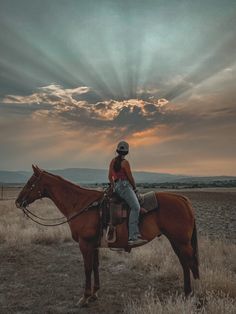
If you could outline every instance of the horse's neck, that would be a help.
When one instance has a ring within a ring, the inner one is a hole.
[[[84,208],[90,204],[94,201],[102,197],[102,192],[99,191],[82,189],[78,187],[71,185],[65,181],[58,179],[50,180],[50,184],[47,184],[47,197],[49,197],[63,214],[66,216],[70,215],[72,213],[77,212]]]

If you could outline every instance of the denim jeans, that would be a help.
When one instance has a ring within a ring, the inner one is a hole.
[[[140,205],[138,201],[137,197],[131,185],[128,180],[118,180],[115,184],[115,191],[120,197],[126,201],[130,208],[129,225],[129,239],[136,239],[139,234],[138,221],[140,209]]]

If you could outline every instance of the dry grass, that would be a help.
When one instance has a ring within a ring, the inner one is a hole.
[[[6,201],[0,201],[0,243],[4,243],[10,246],[15,246],[19,247],[34,243],[49,244],[67,241],[71,240],[71,236],[69,228],[67,224],[61,226],[55,227],[46,227],[40,226],[36,224],[30,220],[25,218],[21,210],[16,208],[13,200]],[[49,218],[61,217],[61,214],[49,200],[36,201],[30,208],[33,212],[42,217]]]
[[[195,288],[199,294],[210,292],[215,293],[222,292],[236,298],[236,276],[235,272],[236,268],[236,245],[225,242],[222,240],[211,240],[206,237],[200,237],[199,241],[200,261],[200,281],[193,281]],[[177,258],[172,249],[168,241],[165,237],[161,237],[142,247],[134,250],[128,255],[122,252],[115,257],[116,252],[112,252],[107,250],[102,250],[102,257],[115,259],[121,263],[125,263],[129,269],[148,272],[153,278],[156,277],[156,279],[165,277],[176,278],[180,281],[180,286],[182,283],[182,269]]]
[[[195,297],[185,300],[181,294],[166,293],[158,298],[156,293],[152,289],[143,295],[143,298],[138,300],[129,299],[125,304],[125,313],[134,314],[148,313],[146,314],[163,313],[167,314],[176,313],[235,313],[236,303],[236,245],[224,239],[211,240],[207,237],[200,237],[199,242],[200,264],[200,271],[201,281],[196,281],[192,280],[194,287]],[[177,258],[166,238],[162,237],[143,247],[135,249],[129,254],[123,252],[119,253],[104,249],[100,250],[102,259],[109,259],[111,264],[115,262],[117,266],[122,265],[123,268],[133,270],[139,273],[146,274],[154,281],[167,280],[174,281],[182,289],[183,281],[182,270]],[[67,224],[59,227],[48,228],[39,226],[24,217],[21,211],[16,208],[13,200],[0,201],[0,245],[15,246],[20,249],[28,245],[42,244],[49,245],[53,243],[58,243],[72,240],[69,228]],[[31,210],[41,216],[49,218],[60,217],[60,213],[49,200],[37,201],[31,208]]]
[[[178,313],[185,314],[201,314],[205,313],[210,314],[235,314],[236,301],[233,299],[228,296],[221,293],[207,293],[203,300],[196,297],[186,299],[181,296],[177,295],[171,296],[162,301],[156,296],[151,292],[147,292],[141,300],[135,301],[129,300],[126,305],[124,313],[131,314],[157,314],[174,314]]]
[[[146,293],[141,300],[134,300],[130,298],[126,304],[125,309],[125,313],[134,314],[149,313],[147,314],[162,313],[168,314],[183,313],[230,313],[235,313],[236,301],[236,275],[235,273],[236,267],[235,263],[236,259],[236,245],[228,243],[223,240],[211,240],[206,237],[200,237],[199,241],[200,261],[200,272],[201,280],[192,280],[195,296],[189,299],[185,300],[181,294],[161,296],[160,300],[152,290]],[[176,281],[179,286],[183,286],[183,280],[182,269],[175,254],[173,252],[167,239],[162,237],[145,246],[134,250],[128,255],[122,252],[118,253],[106,250],[102,250],[102,254],[103,258],[108,258],[114,261],[115,257],[117,263],[124,264],[130,269],[148,274],[152,281],[169,280]]]

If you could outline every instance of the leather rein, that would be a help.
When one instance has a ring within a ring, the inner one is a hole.
[[[21,207],[20,208],[23,212],[26,217],[30,219],[34,222],[42,226],[52,227],[62,225],[71,221],[83,213],[89,210],[90,208],[98,206],[99,210],[101,208],[103,201],[106,196],[109,189],[109,186],[105,191],[101,201],[94,201],[87,206],[83,208],[79,211],[75,213],[68,218],[64,216],[63,217],[55,218],[50,219],[50,218],[45,219],[45,218],[40,217],[33,213],[27,208],[27,205],[26,198],[23,202]],[[33,182],[29,190],[30,190],[27,196],[29,195],[29,194],[35,187],[41,178],[42,172],[35,182]],[[36,219],[38,219],[42,221],[53,221],[60,220],[64,219],[65,220],[57,223],[45,223],[37,221]],[[40,199],[42,199],[42,194],[40,190],[38,190],[38,194],[40,195]]]
[[[30,219],[34,222],[42,226],[52,227],[62,225],[69,222],[88,210],[93,207],[100,205],[99,208],[101,207],[102,201],[99,204],[98,201],[96,205],[94,204],[95,202],[92,203],[86,207],[81,209],[79,212],[75,213],[71,216],[69,218],[63,217],[51,219],[48,219],[42,218],[38,216],[33,213],[26,207],[21,207],[22,210],[26,217]],[[40,222],[35,219],[36,218],[41,220],[44,221],[49,221],[56,220],[65,219],[64,221],[52,224],[51,224]],[[34,216],[35,218],[33,218]]]

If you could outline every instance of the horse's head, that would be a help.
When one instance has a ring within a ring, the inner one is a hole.
[[[36,166],[32,165],[33,170],[34,172],[26,184],[23,188],[16,200],[15,203],[18,208],[26,207],[28,205],[32,203],[36,200],[42,198],[44,195],[44,190],[43,186],[42,181],[43,170],[40,169]]]

